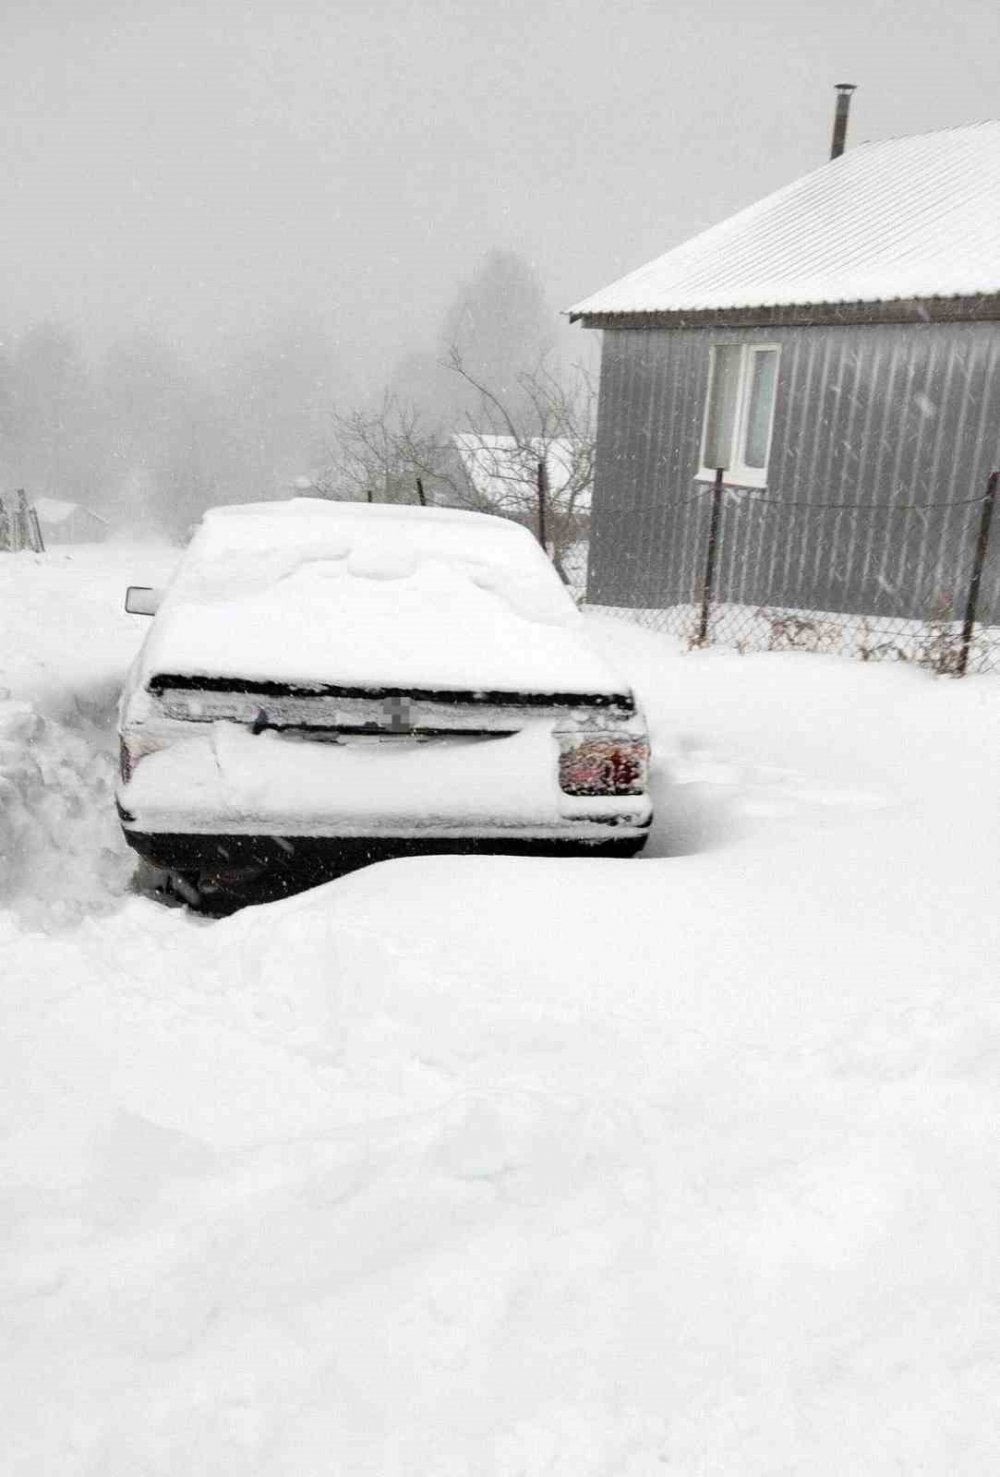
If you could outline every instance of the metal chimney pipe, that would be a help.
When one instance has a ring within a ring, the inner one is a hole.
[[[852,96],[856,88],[856,84],[842,83],[836,85],[837,97],[830,156],[831,160],[841,156],[845,148],[848,120]]]

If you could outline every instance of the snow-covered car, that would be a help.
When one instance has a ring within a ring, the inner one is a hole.
[[[541,548],[524,528],[497,517],[445,509],[296,501],[214,509],[203,519],[160,603],[131,590],[128,609],[157,612],[121,698],[118,808],[127,841],[148,862],[170,875],[184,895],[265,887],[278,894],[376,859],[416,852],[477,850],[518,853],[632,855],[644,845],[650,821],[647,729],[630,690],[587,643],[583,619]]]

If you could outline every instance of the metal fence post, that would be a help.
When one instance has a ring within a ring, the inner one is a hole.
[[[547,552],[547,533],[546,522],[548,494],[548,480],[546,462],[544,457],[537,462],[537,505],[538,541],[543,549]]]
[[[722,503],[724,468],[716,468],[709,527],[699,628],[697,644],[703,646],[708,643],[708,629],[713,588]]]
[[[983,500],[980,523],[970,582],[956,675],[963,677],[966,673],[970,649],[976,617],[983,569],[989,546],[991,524],[1000,478],[1000,472],[994,469],[988,481],[986,494]]]

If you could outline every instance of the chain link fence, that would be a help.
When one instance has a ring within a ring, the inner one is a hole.
[[[951,675],[1000,671],[1000,532],[993,518],[999,478],[995,471],[979,494],[961,501],[914,503],[790,502],[748,489],[728,488],[720,477],[671,506],[659,541],[653,528],[648,555],[636,580],[640,601],[595,607],[676,637],[686,646],[726,645],[741,651],[806,651],[844,655],[867,661],[906,661]],[[604,524],[610,542],[617,536],[613,525]],[[636,517],[636,508],[609,517]]]

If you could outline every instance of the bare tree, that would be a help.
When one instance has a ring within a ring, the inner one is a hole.
[[[457,349],[451,350],[447,366],[476,393],[476,407],[468,414],[466,427],[456,436],[475,487],[489,505],[488,510],[511,518],[533,529],[565,580],[570,578],[573,550],[586,539],[589,525],[589,499],[593,481],[596,422],[596,391],[590,374],[579,365],[567,376],[558,376],[544,359],[534,370],[519,375],[514,402],[471,372]]]
[[[326,465],[313,484],[321,495],[335,499],[446,505],[490,513],[512,519],[531,529],[540,539],[563,578],[573,583],[575,555],[586,539],[589,520],[589,494],[593,479],[596,395],[591,377],[582,367],[561,378],[543,361],[534,371],[519,375],[515,395],[506,394],[468,368],[457,348],[450,352],[444,366],[462,381],[471,407],[461,427],[429,424],[413,406],[387,391],[377,409],[335,413],[331,448]]]
[[[324,467],[313,483],[321,495],[337,500],[401,503],[427,502],[453,505],[462,503],[461,474],[453,448],[438,429],[425,424],[417,410],[387,391],[377,409],[334,413],[332,428],[332,443]]]

